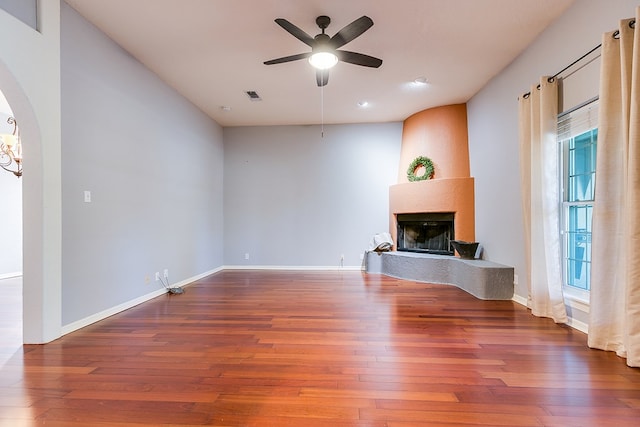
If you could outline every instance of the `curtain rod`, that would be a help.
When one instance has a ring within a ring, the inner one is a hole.
[[[602,42],[585,54],[549,78],[550,81],[569,69],[578,63],[583,60],[598,49],[602,47]],[[615,30],[612,35],[612,38],[619,39],[620,34],[620,30]],[[628,24],[630,28],[635,29],[636,20],[632,19]]]
[[[580,57],[549,78],[549,82],[551,82],[557,77],[561,74],[580,62],[586,58],[594,52],[600,48],[601,48],[602,44],[598,44],[598,45],[591,49],[591,50]]]
[[[569,69],[578,63],[586,58],[598,49],[602,47],[602,43],[596,46],[586,53],[574,61],[552,76],[548,78],[548,81],[551,82],[561,74]],[[630,28],[635,29],[636,20],[632,19],[628,24]],[[619,38],[620,31],[616,29],[612,35],[613,38]],[[524,94],[521,96],[526,99],[532,92],[528,92]],[[536,86],[539,90],[540,85]]]
[[[552,82],[561,74],[580,62],[586,58],[594,52],[600,48],[601,48],[602,44],[599,44],[593,48],[589,51],[556,73],[552,76],[548,77],[548,82]],[[526,99],[531,95],[531,92],[526,93],[521,96]],[[536,89],[540,89],[540,84],[538,84]]]

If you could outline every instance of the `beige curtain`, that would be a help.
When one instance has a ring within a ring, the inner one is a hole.
[[[589,330],[588,343],[590,347],[616,352],[620,357],[626,357],[628,366],[640,367],[640,259],[637,255],[640,251],[640,114],[638,110],[640,99],[640,32],[634,31],[635,19],[621,20],[619,31],[604,33],[602,46],[599,125],[597,149],[596,181],[592,236],[592,265]],[[640,6],[636,11],[636,19],[640,13]]]
[[[562,291],[561,251],[559,233],[559,166],[557,140],[558,88],[557,80],[542,76],[539,86],[533,86],[529,95],[519,99],[521,183],[525,237],[525,251],[527,259],[527,276],[529,287],[529,305],[533,315],[552,318],[556,323],[567,323],[567,316]]]

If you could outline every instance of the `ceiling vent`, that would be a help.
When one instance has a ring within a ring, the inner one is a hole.
[[[248,96],[251,101],[260,101],[262,100],[260,96],[258,95],[256,91],[246,91],[247,96]]]

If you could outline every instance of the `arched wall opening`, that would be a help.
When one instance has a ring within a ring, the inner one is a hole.
[[[23,255],[22,244],[22,180],[10,172],[0,169],[0,192],[2,203],[0,203],[0,236],[2,236],[2,245],[0,245],[0,294],[2,298],[0,314],[4,332],[0,338],[2,345],[12,349],[18,348],[22,343],[23,332],[22,323],[22,259]],[[16,130],[14,114],[0,87],[0,135],[12,134]],[[10,171],[17,171],[19,167],[13,162],[7,165],[8,157],[4,155],[2,159],[3,165]],[[19,133],[19,122],[17,128]]]
[[[45,277],[47,265],[53,263],[53,272],[56,268],[54,264],[60,264],[59,244],[55,244],[55,236],[48,246],[45,237],[49,213],[45,207],[44,176],[44,167],[41,132],[33,106],[24,91],[4,63],[0,62],[0,88],[4,94],[20,126],[21,137],[23,142],[24,166],[22,181],[22,224],[23,248],[22,252],[23,292],[23,342],[27,344],[48,342],[59,337],[61,328],[60,314],[61,308],[60,277]],[[59,216],[59,212],[52,212],[53,216]]]

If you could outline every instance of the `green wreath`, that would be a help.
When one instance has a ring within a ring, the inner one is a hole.
[[[432,178],[434,173],[434,166],[432,161],[427,157],[423,156],[419,156],[412,161],[407,170],[407,177],[410,182],[416,181],[427,180]],[[416,176],[415,171],[421,166],[425,168],[425,173],[419,176]]]

